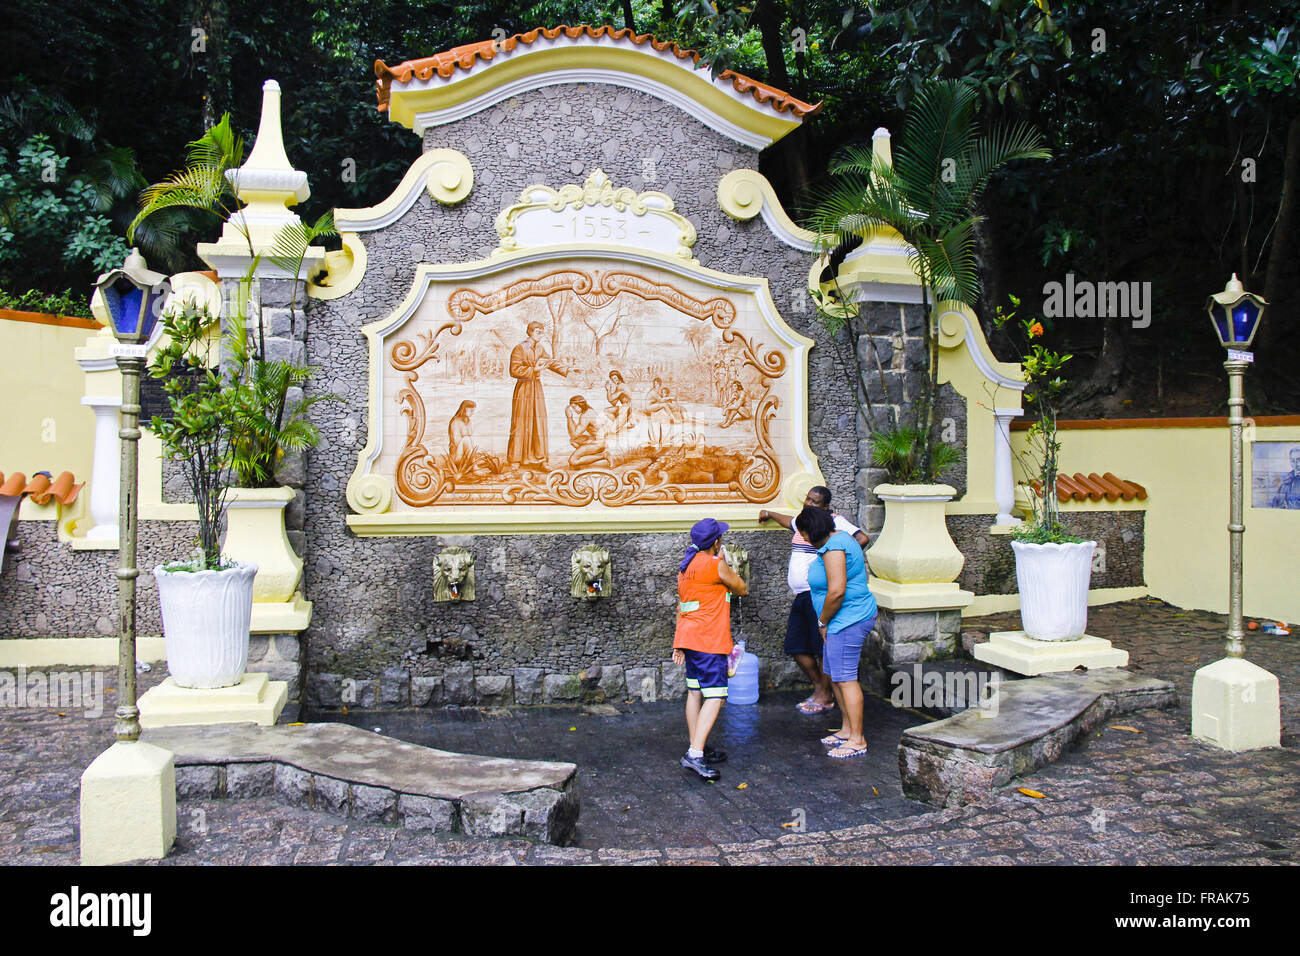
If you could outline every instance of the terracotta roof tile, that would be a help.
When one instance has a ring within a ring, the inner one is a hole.
[[[1058,474],[1056,483],[1058,500],[1064,502],[1071,500],[1081,501],[1087,499],[1098,502],[1103,498],[1112,502],[1119,500],[1147,500],[1147,490],[1137,483],[1120,479],[1108,471],[1100,476],[1095,472],[1085,475],[1080,472],[1072,475],[1066,474]],[[1041,496],[1042,490],[1041,482],[1034,480],[1031,484],[1036,494]]]
[[[585,36],[592,39],[626,39],[639,46],[648,44],[657,52],[669,51],[679,59],[690,59],[693,66],[699,64],[700,56],[696,51],[682,48],[673,42],[659,40],[650,34],[637,34],[628,29],[581,24],[537,29],[512,36],[502,41],[488,40],[460,46],[431,56],[404,62],[392,67],[377,59],[374,66],[379,111],[388,109],[392,82],[407,83],[413,78],[428,80],[436,73],[444,79],[449,78],[458,70],[471,70],[480,60],[489,61],[500,52],[511,52],[521,44],[530,45],[540,37],[553,40],[563,34],[571,40]],[[738,92],[751,94],[756,101],[782,113],[789,112],[800,119],[821,111],[822,104],[809,104],[773,87],[727,69],[717,79],[730,81]]]
[[[85,483],[76,483],[74,475],[66,470],[52,480],[47,472],[37,472],[29,481],[22,472],[12,472],[6,480],[3,472],[0,472],[0,495],[11,496],[29,495],[35,504],[46,505],[52,497],[63,505],[73,504]]]

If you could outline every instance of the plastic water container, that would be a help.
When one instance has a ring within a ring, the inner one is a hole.
[[[759,660],[757,656],[746,651],[740,656],[735,674],[728,679],[728,704],[751,705],[757,702],[759,695]]]

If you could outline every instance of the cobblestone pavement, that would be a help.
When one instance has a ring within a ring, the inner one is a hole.
[[[1063,760],[968,807],[938,811],[901,797],[894,749],[900,731],[921,719],[872,699],[868,719],[871,757],[832,765],[810,741],[824,721],[792,715],[793,694],[768,694],[758,708],[731,708],[718,740],[731,755],[718,784],[703,784],[676,767],[681,703],[621,706],[619,715],[554,710],[444,713],[431,721],[400,713],[361,714],[356,723],[439,746],[546,759],[582,759],[583,810],[578,844],[566,849],[516,842],[441,838],[285,806],[271,798],[180,802],[176,848],[162,865],[352,863],[384,864],[715,863],[948,863],[1289,864],[1300,860],[1300,640],[1248,634],[1247,657],[1282,678],[1283,748],[1234,756],[1189,738],[1191,679],[1195,669],[1222,656],[1224,617],[1140,601],[1093,609],[1089,630],[1130,650],[1132,669],[1173,681],[1180,692],[1177,709],[1140,712],[1112,721]],[[112,694],[101,717],[34,707],[0,711],[0,863],[75,864],[78,858],[78,789],[80,772],[111,741]],[[1017,614],[964,621],[966,633],[1016,627]],[[806,810],[807,833],[781,827],[796,806]],[[157,672],[141,676],[141,691],[161,679]],[[1044,794],[1036,799],[1017,792],[1021,785]]]

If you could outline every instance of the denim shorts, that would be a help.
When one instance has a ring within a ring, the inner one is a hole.
[[[877,618],[873,616],[848,626],[841,630],[827,635],[823,663],[823,668],[833,682],[841,683],[856,681],[858,676],[859,663],[863,645],[867,636],[874,627]]]

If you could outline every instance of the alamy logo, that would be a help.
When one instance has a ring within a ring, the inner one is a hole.
[[[93,718],[101,716],[104,709],[104,675],[102,671],[55,671],[48,673],[37,671],[29,674],[24,666],[12,671],[0,671],[0,707],[13,708],[53,708],[63,710],[81,710],[84,717]]]
[[[999,704],[999,675],[995,672],[971,671],[958,671],[940,672],[935,669],[923,674],[921,664],[913,664],[911,674],[896,670],[891,676],[890,702],[897,707],[928,708],[942,708],[955,711],[977,707],[984,716],[997,716]]]
[[[77,885],[73,885],[68,893],[56,893],[51,898],[50,924],[54,927],[131,927],[134,936],[148,936],[151,931],[151,894],[147,892],[123,893],[82,893]]]
[[[1132,328],[1143,329],[1150,326],[1152,301],[1151,282],[1107,282],[1097,283],[1085,280],[1076,282],[1073,273],[1067,273],[1065,283],[1049,282],[1043,286],[1043,315],[1049,318],[1099,318],[1114,317],[1132,319]]]

